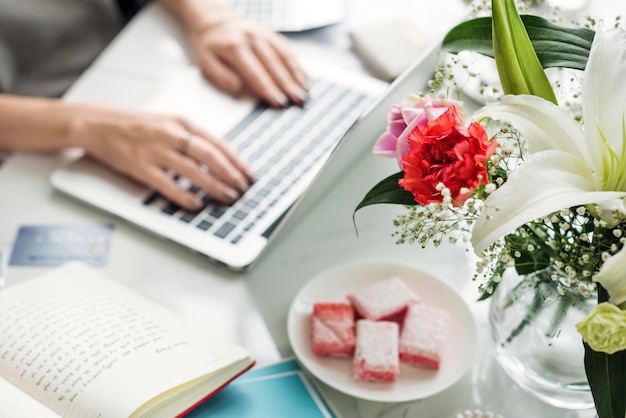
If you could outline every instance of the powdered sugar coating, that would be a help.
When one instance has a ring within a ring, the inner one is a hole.
[[[393,276],[372,284],[347,295],[348,299],[352,302],[356,310],[363,318],[371,320],[383,320],[392,318],[404,313],[408,304],[414,302],[419,302],[420,298],[399,276]]]
[[[313,352],[317,355],[325,355],[341,357],[348,357],[353,355],[356,342],[355,332],[354,309],[349,303],[333,302],[319,302],[314,305],[311,317],[311,336]]]
[[[353,363],[353,372],[354,378],[358,380],[381,381],[389,382],[395,381],[400,373],[400,367],[398,347],[399,335],[399,327],[396,322],[386,321],[374,321],[363,319],[357,321],[356,329],[357,339]]]
[[[413,365],[434,369],[439,369],[441,361],[441,354],[446,341],[450,314],[445,310],[422,303],[409,305],[405,318],[400,337],[399,346],[400,361]]]

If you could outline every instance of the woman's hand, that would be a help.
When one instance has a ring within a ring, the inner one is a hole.
[[[248,189],[253,179],[247,166],[236,157],[225,142],[211,135],[181,117],[122,111],[95,107],[84,107],[81,112],[80,122],[74,124],[72,135],[88,154],[110,167],[154,189],[173,202],[190,211],[199,210],[203,205],[202,200],[189,191],[182,188],[167,172],[172,171],[190,180],[193,184],[218,201],[227,204],[233,203]]]
[[[246,20],[234,17],[190,34],[191,44],[198,64],[206,78],[216,86],[231,95],[236,96],[248,91],[259,97],[272,106],[281,107],[292,103],[300,105],[306,100],[307,94],[305,87],[307,80],[304,72],[295,59],[286,38],[279,34]]]
[[[270,105],[276,107],[282,107],[290,103],[301,104],[306,100],[307,94],[306,88],[307,80],[306,74],[297,61],[291,49],[288,39],[282,35],[236,15],[232,8],[221,0],[159,0],[180,19],[187,32],[194,58],[206,78],[213,84],[225,92],[233,96],[250,93],[262,99]]]
[[[172,172],[189,179],[191,183],[219,202],[229,204],[235,201],[247,190],[254,179],[249,169],[229,148],[226,142],[211,135],[182,117],[131,111],[90,104],[65,102],[61,100],[13,96],[0,94],[0,126],[2,130],[0,137],[0,150],[17,151],[55,151],[70,147],[81,147],[90,155],[104,164],[154,189],[173,202],[186,209],[194,211],[203,207],[203,201],[189,191],[182,188],[168,173]]]

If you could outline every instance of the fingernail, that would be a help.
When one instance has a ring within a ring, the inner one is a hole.
[[[240,195],[242,195],[246,192],[248,187],[247,186],[246,184],[239,182],[237,184],[237,190],[238,190]]]
[[[233,201],[239,198],[240,196],[240,194],[235,190],[230,188],[226,188],[224,191],[224,196],[225,194],[226,198],[232,201]]]
[[[249,180],[249,181],[254,182],[256,179],[256,174],[250,169],[246,169],[244,173]]]
[[[275,101],[280,105],[284,107],[285,105],[286,107],[289,102],[289,100],[287,96],[286,97],[283,93],[279,93],[274,96]]]
[[[190,206],[194,208],[194,209],[198,209],[202,207],[203,206],[203,202],[200,198],[196,197],[195,197],[190,200]]]
[[[294,93],[296,97],[300,100],[300,103],[304,103],[308,97],[308,93],[304,90],[299,90]]]

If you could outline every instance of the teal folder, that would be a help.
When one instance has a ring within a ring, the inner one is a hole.
[[[290,359],[275,364],[259,368],[254,368],[238,378],[188,414],[186,418],[288,418],[292,417],[305,418],[336,418],[318,392],[311,381],[295,360]]]

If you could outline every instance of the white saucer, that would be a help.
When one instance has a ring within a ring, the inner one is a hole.
[[[459,295],[446,284],[422,271],[406,265],[392,263],[363,261],[336,266],[317,275],[299,291],[290,307],[287,324],[288,337],[295,355],[304,367],[320,380],[339,391],[358,398],[383,402],[402,402],[426,398],[444,390],[459,380],[467,371],[474,360],[477,340],[477,331],[474,319],[467,305]],[[393,383],[363,382],[355,380],[352,376],[352,359],[315,356],[311,348],[309,319],[314,302],[333,301],[345,301],[345,294],[393,275],[399,276],[421,297],[422,302],[448,310],[451,316],[448,337],[442,358],[440,371],[433,371],[402,364],[400,377]]]

